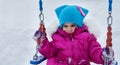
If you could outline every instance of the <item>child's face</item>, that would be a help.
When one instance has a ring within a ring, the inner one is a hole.
[[[63,26],[63,30],[68,33],[71,34],[72,34],[77,26],[75,24],[69,23],[65,23]]]

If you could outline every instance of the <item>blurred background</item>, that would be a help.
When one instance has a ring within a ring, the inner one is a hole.
[[[39,7],[39,0],[0,0],[0,65],[30,65],[29,61],[30,61],[35,53],[36,49],[36,43],[32,38],[34,34],[34,33],[38,28],[40,22],[39,19],[39,12],[40,14]],[[108,0],[43,0],[43,11],[45,18],[44,22],[48,32],[47,33],[49,34],[49,31],[52,30],[52,26],[57,25],[57,22],[54,20],[57,20],[57,18],[54,11],[56,7],[57,7],[64,4],[75,5],[79,5],[83,7],[88,8],[91,14],[91,15],[94,19],[96,24],[99,25],[99,30],[101,33],[99,37],[98,38],[100,43],[104,48],[105,46],[106,36],[107,20],[106,22],[108,15]],[[115,52],[115,56],[116,60],[120,63],[120,49],[119,45],[120,41],[120,28],[119,23],[120,25],[120,18],[119,20],[120,14],[119,16],[120,7],[119,9],[120,4],[120,0],[114,0],[113,3],[113,9],[112,13],[113,19],[112,29],[113,35],[113,41],[112,39],[113,44],[113,48]],[[46,65],[46,61],[40,64],[42,65]],[[91,63],[91,65],[97,65],[92,63]],[[49,35],[47,36],[49,37]]]

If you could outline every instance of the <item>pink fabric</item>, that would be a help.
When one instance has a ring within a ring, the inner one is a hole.
[[[93,35],[89,33],[87,29],[88,29],[87,26],[84,25],[82,28],[76,28],[74,33],[71,35],[68,34],[59,28],[58,29],[52,36],[52,40],[53,39],[50,43],[46,38],[43,42],[43,46],[39,49],[39,52],[45,56],[47,59],[48,57],[47,64],[48,65],[90,65],[90,61],[100,64],[103,64],[103,61],[101,57],[102,53],[102,49],[100,45],[96,40],[96,39]]]
[[[78,8],[78,9],[83,16],[85,16],[85,14],[79,5]]]

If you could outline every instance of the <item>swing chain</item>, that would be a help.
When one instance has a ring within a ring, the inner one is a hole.
[[[43,23],[44,19],[44,13],[43,15],[42,10],[39,15],[40,22]]]
[[[112,47],[112,27],[111,26],[113,22],[112,11],[112,0],[109,0],[109,5],[108,9],[109,7],[108,12],[108,16],[107,21],[108,27],[107,28],[108,32],[107,33],[107,37],[106,41],[107,45],[108,46]]]
[[[36,52],[34,56],[33,55],[33,60],[37,60],[38,58],[38,54],[37,56],[38,52],[38,44],[36,47]]]
[[[43,8],[42,4],[43,6],[42,0],[39,0],[39,9],[40,11],[39,18],[41,22],[42,24],[44,20]]]
[[[44,21],[43,23],[44,19],[44,13],[43,15],[42,10],[39,15],[40,23],[39,32],[40,30],[39,34],[40,32],[40,36],[37,40],[36,52],[34,56],[33,57],[34,60],[37,60],[38,58],[38,54],[37,56],[38,53],[39,45],[42,41],[43,34],[42,36],[42,34],[44,30]]]
[[[111,26],[113,22],[112,11],[109,11],[109,15],[107,19],[107,22],[108,26]]]
[[[108,12],[109,16],[107,18],[107,23],[108,25],[107,30],[107,34],[106,45],[106,49],[108,47],[112,47],[112,27],[111,26],[113,22],[112,11],[112,0],[108,0],[109,2],[109,8],[108,6],[109,10],[108,8],[109,11]],[[108,57],[105,57],[104,65],[109,65],[109,61],[108,63],[109,59]]]
[[[44,22],[44,17],[42,5],[42,0],[39,1],[40,7],[40,15],[39,13],[40,25],[39,30],[43,32],[44,28],[44,24],[43,20]],[[40,38],[37,39],[37,44],[38,43],[36,47],[36,52],[34,56],[33,57],[34,60],[37,60],[38,58],[38,53],[39,45],[42,41],[43,34],[42,37],[40,34]],[[41,41],[38,42],[39,39]],[[40,31],[39,33],[41,33]]]
[[[109,16],[108,15],[107,22],[108,26],[111,26],[113,22],[112,11],[112,0],[108,0],[109,4],[108,8],[108,12]]]

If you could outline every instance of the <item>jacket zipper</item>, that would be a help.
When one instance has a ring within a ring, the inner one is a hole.
[[[72,56],[71,54],[71,60],[69,64],[71,63],[73,57],[73,53],[74,49],[73,51],[73,45],[71,43],[71,52]],[[71,42],[75,41],[74,40],[72,34],[71,37]]]

